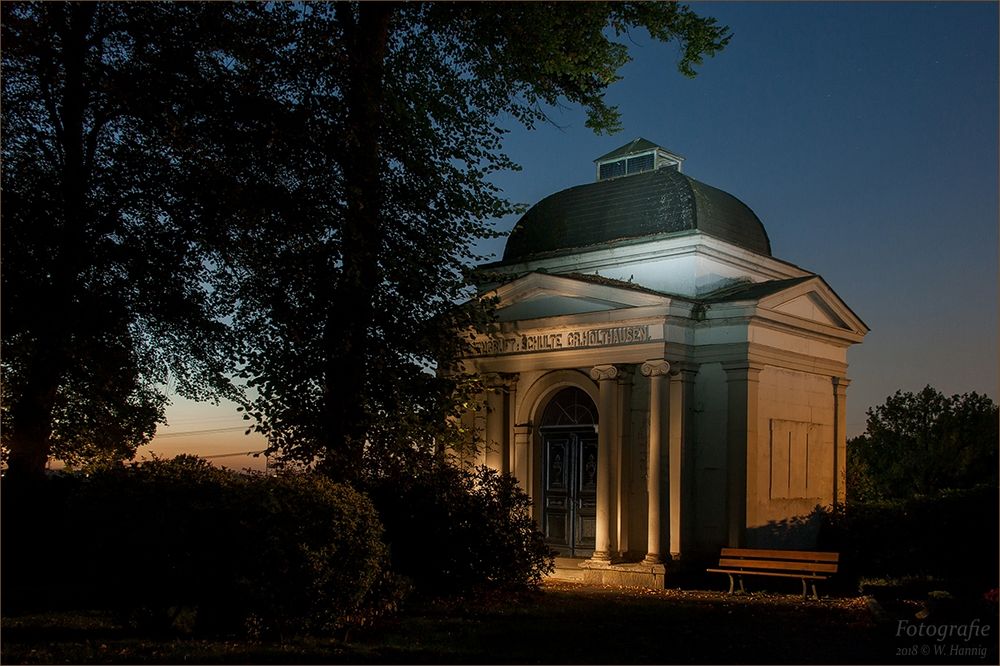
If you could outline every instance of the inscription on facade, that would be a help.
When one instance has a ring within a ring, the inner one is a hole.
[[[650,341],[649,325],[568,330],[538,334],[516,334],[498,335],[473,342],[473,355],[482,356],[541,351],[548,351],[571,348],[582,348],[621,345]]]

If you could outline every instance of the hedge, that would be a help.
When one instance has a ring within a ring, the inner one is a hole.
[[[985,590],[997,587],[1000,546],[998,535],[999,514],[998,489],[994,486],[980,486],[969,489],[944,491],[933,496],[917,496],[906,501],[865,503],[851,502],[842,512],[825,514],[818,547],[822,550],[839,550],[842,554],[842,572],[855,578],[888,578],[927,577],[951,581],[960,586]]]
[[[381,524],[371,502],[361,493],[315,474],[247,475],[217,468],[198,458],[183,456],[168,462],[159,460],[80,477],[51,480],[34,504],[47,512],[44,523],[18,519],[5,532],[5,558],[12,553],[14,562],[5,562],[4,580],[19,582],[4,599],[4,606],[109,609],[183,629],[264,632],[325,632],[364,621],[384,608],[391,590]],[[5,513],[17,502],[23,506],[31,498],[5,498]]]

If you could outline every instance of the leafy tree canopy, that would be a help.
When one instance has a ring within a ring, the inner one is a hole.
[[[162,388],[168,382],[186,396],[202,400],[226,392],[224,333],[219,305],[205,289],[208,267],[199,215],[181,189],[185,158],[173,145],[170,128],[182,122],[186,101],[202,87],[197,58],[207,50],[202,35],[211,23],[209,10],[198,5],[27,3],[3,3],[2,292],[3,441],[12,475],[39,476],[50,454],[72,462],[96,457],[127,458],[154,433],[167,401]]]
[[[627,59],[628,30],[645,29],[653,39],[679,44],[679,70],[686,75],[730,40],[728,30],[676,3],[346,3],[62,4],[4,3],[4,99],[4,440],[11,450],[11,466],[40,470],[48,453],[123,445],[122,456],[149,437],[165,403],[157,386],[170,376],[185,394],[202,398],[225,391],[226,359],[238,360],[248,418],[287,458],[323,464],[332,475],[351,480],[368,464],[445,440],[453,432],[443,427],[466,398],[460,376],[434,372],[460,357],[465,343],[454,331],[481,324],[487,315],[474,298],[464,308],[453,305],[468,297],[474,240],[494,233],[486,221],[516,210],[488,179],[497,170],[517,168],[501,150],[505,123],[542,123],[553,104],[580,104],[595,132],[616,132],[620,114],[603,97]]]
[[[613,132],[619,128],[619,112],[605,103],[603,94],[629,56],[624,41],[630,29],[646,29],[654,39],[681,44],[679,67],[684,74],[728,43],[728,30],[678,4],[629,3],[335,3],[274,6],[252,20],[271,26],[262,42],[245,39],[230,52],[241,98],[230,105],[240,117],[223,124],[217,172],[232,221],[226,261],[233,279],[220,288],[238,305],[234,323],[243,342],[243,376],[251,390],[245,406],[254,423],[284,455],[303,461],[319,460],[333,475],[345,476],[455,434],[443,426],[467,397],[459,376],[433,372],[460,357],[465,343],[454,332],[485,321],[477,302],[456,308],[455,303],[470,297],[468,274],[476,239],[494,235],[487,221],[516,210],[488,179],[492,172],[516,167],[502,151],[503,125],[513,120],[529,127],[546,120],[546,109],[563,102],[582,105],[595,132]]]
[[[969,488],[978,484],[996,484],[998,468],[998,407],[989,397],[974,392],[948,397],[928,386],[916,393],[898,391],[879,406],[869,409],[866,433],[848,441],[848,468],[847,491],[852,498],[863,501],[911,498],[919,494],[927,495],[945,489]]]

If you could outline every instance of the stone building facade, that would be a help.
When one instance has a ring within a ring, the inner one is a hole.
[[[672,563],[714,553],[723,545],[764,546],[795,545],[792,526],[816,508],[844,500],[847,349],[862,340],[868,329],[820,276],[772,256],[768,236],[758,217],[737,198],[682,174],[683,157],[639,138],[597,160],[597,181],[555,193],[536,204],[514,226],[501,261],[483,267],[482,292],[499,298],[496,331],[479,337],[465,365],[487,377],[486,410],[466,417],[487,443],[478,461],[515,475],[532,497],[535,516],[550,545],[565,557],[578,558],[589,580],[661,586]]]

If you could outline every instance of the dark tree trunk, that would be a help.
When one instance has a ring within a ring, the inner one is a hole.
[[[81,272],[87,257],[86,237],[88,172],[85,162],[85,118],[88,101],[86,63],[89,46],[87,41],[97,8],[96,3],[47,5],[50,34],[60,36],[61,49],[52,65],[65,74],[61,99],[52,100],[56,110],[57,140],[62,150],[60,169],[62,198],[61,224],[54,225],[59,241],[50,285],[38,285],[38,305],[33,310],[39,315],[31,328],[39,333],[28,364],[24,387],[11,406],[9,474],[11,478],[35,479],[42,478],[50,452],[53,427],[53,413],[59,389],[69,366],[69,347],[74,340],[65,327],[95,314],[78,311]]]
[[[10,452],[8,462],[8,474],[10,479],[36,481],[43,477],[50,451],[54,407],[59,375],[54,359],[36,351],[35,358],[32,359],[26,384],[20,394],[11,406],[11,430],[9,440]]]
[[[326,350],[324,423],[327,452],[327,474],[349,481],[356,479],[360,471],[368,422],[365,400],[366,384],[379,378],[370,376],[371,332],[375,310],[375,300],[381,279],[379,263],[383,237],[380,218],[382,210],[381,149],[382,109],[384,98],[384,69],[390,20],[395,8],[387,3],[337,4],[337,16],[348,45],[348,71],[345,91],[347,148],[340,161],[344,176],[347,204],[341,236],[342,273],[328,310],[324,336]]]

